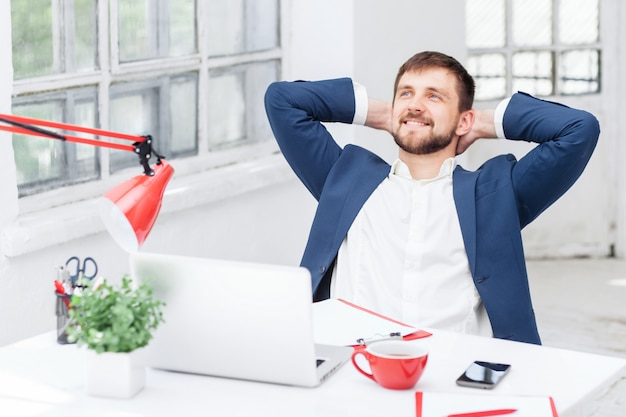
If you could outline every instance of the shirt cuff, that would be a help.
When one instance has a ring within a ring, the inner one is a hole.
[[[503,123],[504,114],[511,98],[510,97],[501,101],[496,108],[494,114],[494,122],[497,138],[505,139],[506,138],[504,130]]]
[[[355,113],[353,119],[352,124],[361,125],[365,125],[366,120],[368,111],[368,97],[366,88],[362,85],[354,81],[353,82],[354,91],[355,99]]]

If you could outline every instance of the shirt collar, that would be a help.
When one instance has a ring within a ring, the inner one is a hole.
[[[425,181],[430,181],[440,179],[447,177],[452,178],[453,172],[457,165],[457,160],[453,157],[447,158],[449,159],[444,160],[437,176]],[[399,159],[396,159],[392,165],[390,171],[390,175],[395,175],[402,178],[407,179],[412,179],[408,166],[403,162]]]

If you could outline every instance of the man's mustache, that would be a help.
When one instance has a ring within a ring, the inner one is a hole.
[[[409,120],[418,122],[430,125],[433,125],[433,120],[419,113],[415,113],[409,112],[401,118],[401,122],[403,123]]]

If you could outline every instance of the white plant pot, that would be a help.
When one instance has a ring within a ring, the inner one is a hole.
[[[144,388],[145,384],[146,360],[146,348],[141,348],[129,353],[113,353],[107,352],[98,354],[92,350],[87,350],[86,362],[87,372],[86,379],[87,391],[89,395],[104,397],[124,399],[131,398]]]

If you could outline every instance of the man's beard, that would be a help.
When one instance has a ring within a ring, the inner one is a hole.
[[[410,134],[404,137],[408,140],[403,141],[399,134],[396,132],[393,136],[396,143],[401,149],[408,153],[416,155],[422,155],[431,154],[446,148],[451,143],[455,133],[455,128],[447,134],[432,134],[425,138],[412,141],[409,139]]]

